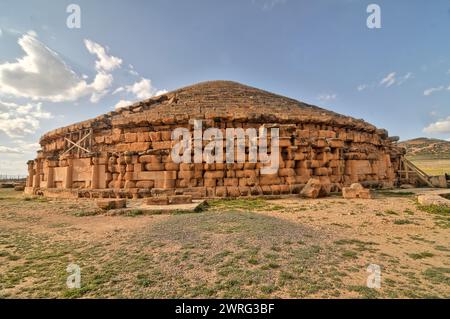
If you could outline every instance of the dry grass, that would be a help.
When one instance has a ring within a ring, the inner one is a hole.
[[[442,218],[449,218],[445,212],[417,207],[412,196],[393,197],[380,195],[374,200],[344,200],[338,197],[315,200],[288,199],[280,200],[235,200],[213,201],[207,210],[201,213],[174,215],[151,215],[109,216],[97,215],[92,201],[50,200],[24,197],[10,190],[0,190],[0,297],[71,298],[180,298],[184,297],[201,298],[305,298],[401,298],[450,297],[450,240],[448,231],[442,224]],[[66,289],[66,267],[70,262],[81,266],[81,289]],[[367,266],[373,263],[380,265],[382,272],[382,289],[366,288]]]
[[[413,163],[429,175],[433,176],[437,175],[450,174],[450,159],[411,159]]]

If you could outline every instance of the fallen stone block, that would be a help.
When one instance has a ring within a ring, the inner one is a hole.
[[[102,200],[97,200],[96,203],[98,207],[104,210],[118,209],[125,208],[126,206],[126,199],[100,199]]]
[[[150,197],[146,199],[146,204],[149,205],[168,205],[169,203],[168,196],[159,196],[155,197]]]
[[[312,179],[309,179],[307,184],[305,185],[300,193],[301,198],[302,197],[313,198],[323,197],[329,195],[329,189],[328,185],[323,184],[320,180],[315,178],[310,178]]]
[[[169,204],[188,204],[192,203],[192,196],[190,195],[175,195],[173,196],[169,196],[168,200],[169,202]]]
[[[419,204],[428,206],[429,205],[445,206],[450,207],[450,200],[448,200],[439,195],[433,194],[429,194],[431,195],[419,195],[417,198]]]
[[[447,182],[446,177],[445,175],[442,175],[438,176],[434,176],[430,177],[430,181],[433,186],[439,188],[447,188]]]
[[[349,199],[359,198],[364,199],[368,199],[372,198],[371,194],[369,189],[365,189],[360,183],[353,183],[350,187],[346,187],[342,188],[342,194],[344,198]]]
[[[25,186],[21,185],[16,185],[14,188],[15,191],[23,191],[25,190]]]

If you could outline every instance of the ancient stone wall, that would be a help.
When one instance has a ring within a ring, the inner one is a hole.
[[[384,130],[380,130],[367,123],[310,106],[298,105],[299,102],[240,85],[234,85],[230,88],[227,81],[225,87],[221,82],[219,93],[224,90],[233,92],[242,98],[242,107],[236,106],[241,100],[236,100],[235,95],[227,93],[228,105],[216,107],[206,106],[204,100],[217,99],[217,85],[178,91],[139,103],[124,109],[101,116],[95,119],[52,131],[42,137],[41,142],[42,148],[36,160],[28,162],[27,192],[58,196],[67,196],[67,189],[81,197],[148,197],[163,194],[180,194],[191,195],[195,198],[214,197],[231,197],[259,195],[298,194],[311,177],[316,177],[336,191],[355,182],[371,187],[391,187],[396,181],[396,172],[402,152]],[[246,163],[174,163],[170,153],[173,145],[179,141],[172,141],[172,130],[182,127],[192,130],[192,119],[202,120],[204,130],[211,127],[219,128],[225,137],[226,128],[253,128],[258,129],[262,126],[279,128],[279,168],[276,174],[265,175],[261,174],[262,163],[252,163],[248,162],[249,140],[246,144]],[[209,90],[214,91],[214,96],[208,95]],[[250,105],[244,103],[248,100],[252,101]]]

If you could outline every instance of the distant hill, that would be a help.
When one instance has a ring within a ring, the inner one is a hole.
[[[415,139],[399,142],[398,145],[406,148],[407,152],[407,157],[414,159],[450,159],[450,142],[444,140],[421,137]]]

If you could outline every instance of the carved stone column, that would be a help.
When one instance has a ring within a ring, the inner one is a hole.
[[[53,161],[47,160],[46,163],[46,170],[47,184],[47,188],[54,188],[54,168],[55,164]]]
[[[115,188],[118,189],[122,188],[124,186],[124,182],[126,170],[126,166],[125,159],[123,155],[121,153],[117,159],[118,174],[119,173],[115,184]]]
[[[28,168],[28,174],[26,184],[27,187],[33,187],[34,173],[34,162],[35,161],[31,160],[27,162]]]
[[[35,171],[34,169],[33,183],[33,187],[38,188],[40,187],[41,171],[41,164],[39,160],[37,158],[34,163]]]
[[[127,153],[126,153],[124,157],[124,158],[126,165],[125,173],[124,177],[125,181],[124,188],[133,188],[135,187],[135,183],[131,180],[133,180],[133,170],[134,172],[133,158],[131,154]]]

